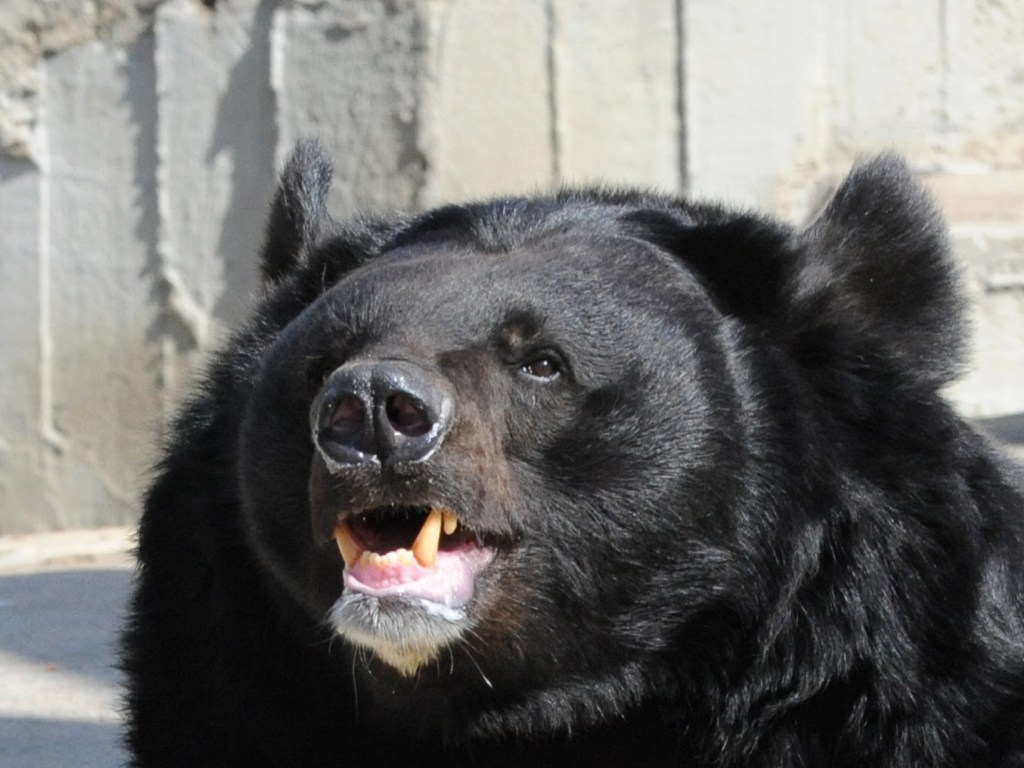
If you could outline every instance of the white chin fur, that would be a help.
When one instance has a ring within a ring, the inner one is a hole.
[[[332,607],[328,615],[328,621],[338,634],[354,644],[372,651],[384,662],[403,675],[411,676],[421,667],[435,658],[443,648],[460,638],[466,626],[466,612],[424,600],[389,597],[381,598],[346,591]]]

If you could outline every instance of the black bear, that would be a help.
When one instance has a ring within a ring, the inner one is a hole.
[[[940,392],[962,368],[962,299],[941,216],[898,157],[883,156],[856,166],[815,221],[800,230],[757,216],[640,192],[584,190],[447,207],[416,215],[337,222],[325,211],[331,166],[315,142],[294,151],[274,201],[262,263],[266,293],[183,407],[147,498],[139,533],[137,584],[124,637],[129,746],[135,766],[329,766],[395,761],[410,766],[1024,766],[1024,495],[1020,473],[954,412]]]

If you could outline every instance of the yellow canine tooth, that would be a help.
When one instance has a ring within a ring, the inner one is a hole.
[[[352,568],[354,564],[358,561],[363,553],[363,551],[356,541],[350,527],[346,522],[341,522],[334,530],[334,536],[335,540],[345,564],[346,568]]]
[[[425,521],[411,548],[416,561],[424,568],[433,568],[436,563],[443,521],[443,511],[439,508],[432,508]]]
[[[454,512],[443,507],[442,510],[443,530],[445,534],[450,536],[456,531],[459,522],[458,517]]]

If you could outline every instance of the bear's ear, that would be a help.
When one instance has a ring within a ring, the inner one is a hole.
[[[272,203],[261,261],[261,270],[266,281],[275,282],[295,268],[310,249],[333,225],[333,220],[327,212],[326,203],[332,175],[332,164],[317,140],[307,140],[298,143],[291,153],[285,165],[278,188]]]
[[[818,218],[797,238],[799,257],[791,279],[789,303],[797,312],[790,317],[804,329],[829,325],[861,338],[869,338],[912,375],[935,386],[950,382],[961,370],[965,345],[964,305],[959,272],[951,256],[944,219],[929,195],[913,178],[902,158],[888,153],[857,165],[839,187]]]

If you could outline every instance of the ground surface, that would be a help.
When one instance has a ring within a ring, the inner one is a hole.
[[[117,631],[123,616],[132,574],[129,534],[124,528],[0,539],[0,768],[111,768],[125,764],[125,757],[120,745],[120,689],[115,664]]]

